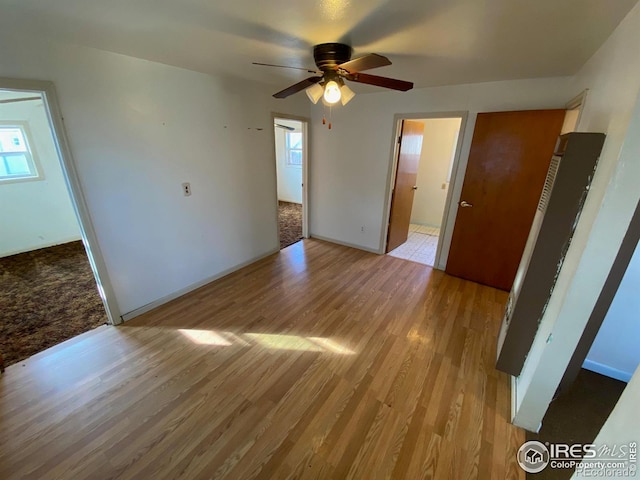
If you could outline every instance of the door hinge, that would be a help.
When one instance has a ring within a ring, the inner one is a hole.
[[[402,137],[400,136],[398,136],[397,143],[400,144],[401,144],[401,141]]]

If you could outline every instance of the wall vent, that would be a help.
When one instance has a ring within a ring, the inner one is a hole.
[[[545,213],[557,174],[559,167],[561,157],[557,156],[553,156],[548,170],[543,189],[537,208],[541,213]]]

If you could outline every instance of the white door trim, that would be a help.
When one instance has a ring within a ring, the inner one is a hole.
[[[42,94],[46,111],[60,163],[61,168],[75,213],[79,224],[81,235],[106,313],[110,324],[115,325],[121,323],[122,319],[113,289],[107,271],[106,265],[100,249],[98,240],[84,196],[66,134],[64,122],[53,83],[48,81],[4,78],[0,77],[0,89],[6,90],[27,91]]]
[[[379,254],[385,254],[388,235],[392,192],[394,186],[398,157],[398,138],[401,134],[402,120],[449,118],[460,118],[461,121],[451,173],[451,176],[441,223],[441,229],[436,254],[434,268],[444,270],[447,258],[441,258],[445,242],[450,242],[451,235],[448,234],[455,226],[448,221],[452,203],[453,193],[459,174],[464,173],[458,171],[468,115],[468,111],[452,111],[447,112],[401,113],[394,115],[394,126],[391,150],[391,154],[387,176],[387,184],[385,198],[385,209],[383,213],[383,228],[381,233]],[[445,251],[448,251],[448,244]]]
[[[272,126],[277,118],[298,121],[302,123],[303,143],[302,187],[302,233],[304,238],[309,238],[309,214],[308,201],[309,197],[308,193],[309,189],[309,142],[310,138],[309,131],[310,118],[288,114],[283,114],[272,111]],[[277,160],[276,154],[275,135],[272,135],[273,169],[276,187],[275,190],[276,214],[277,237],[276,238],[279,246],[279,230],[278,207],[277,174],[276,164]]]

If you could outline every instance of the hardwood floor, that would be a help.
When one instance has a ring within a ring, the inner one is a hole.
[[[118,327],[101,327],[9,367],[0,379],[0,478],[125,479],[225,478],[230,479],[310,478],[319,479],[453,479],[526,478],[515,462],[517,449],[524,441],[524,432],[509,424],[510,388],[507,376],[493,369],[496,336],[506,293],[453,277],[419,264],[313,240],[306,240]]]

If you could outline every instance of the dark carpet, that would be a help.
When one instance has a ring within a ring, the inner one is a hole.
[[[82,242],[77,241],[7,257],[0,258],[0,353],[4,355],[5,365],[16,363],[36,353],[107,322],[106,314]]]
[[[284,248],[302,239],[302,205],[294,203],[280,201],[278,202],[279,210],[280,247],[280,249]]]
[[[542,428],[538,434],[527,432],[527,440],[537,440],[542,442],[576,444],[592,443],[616,404],[626,386],[626,383],[586,370],[582,369],[573,385],[563,394],[552,402],[544,418]],[[573,469],[553,469],[548,467],[538,474],[527,474],[527,479],[544,480],[560,480],[569,479],[573,473]]]

